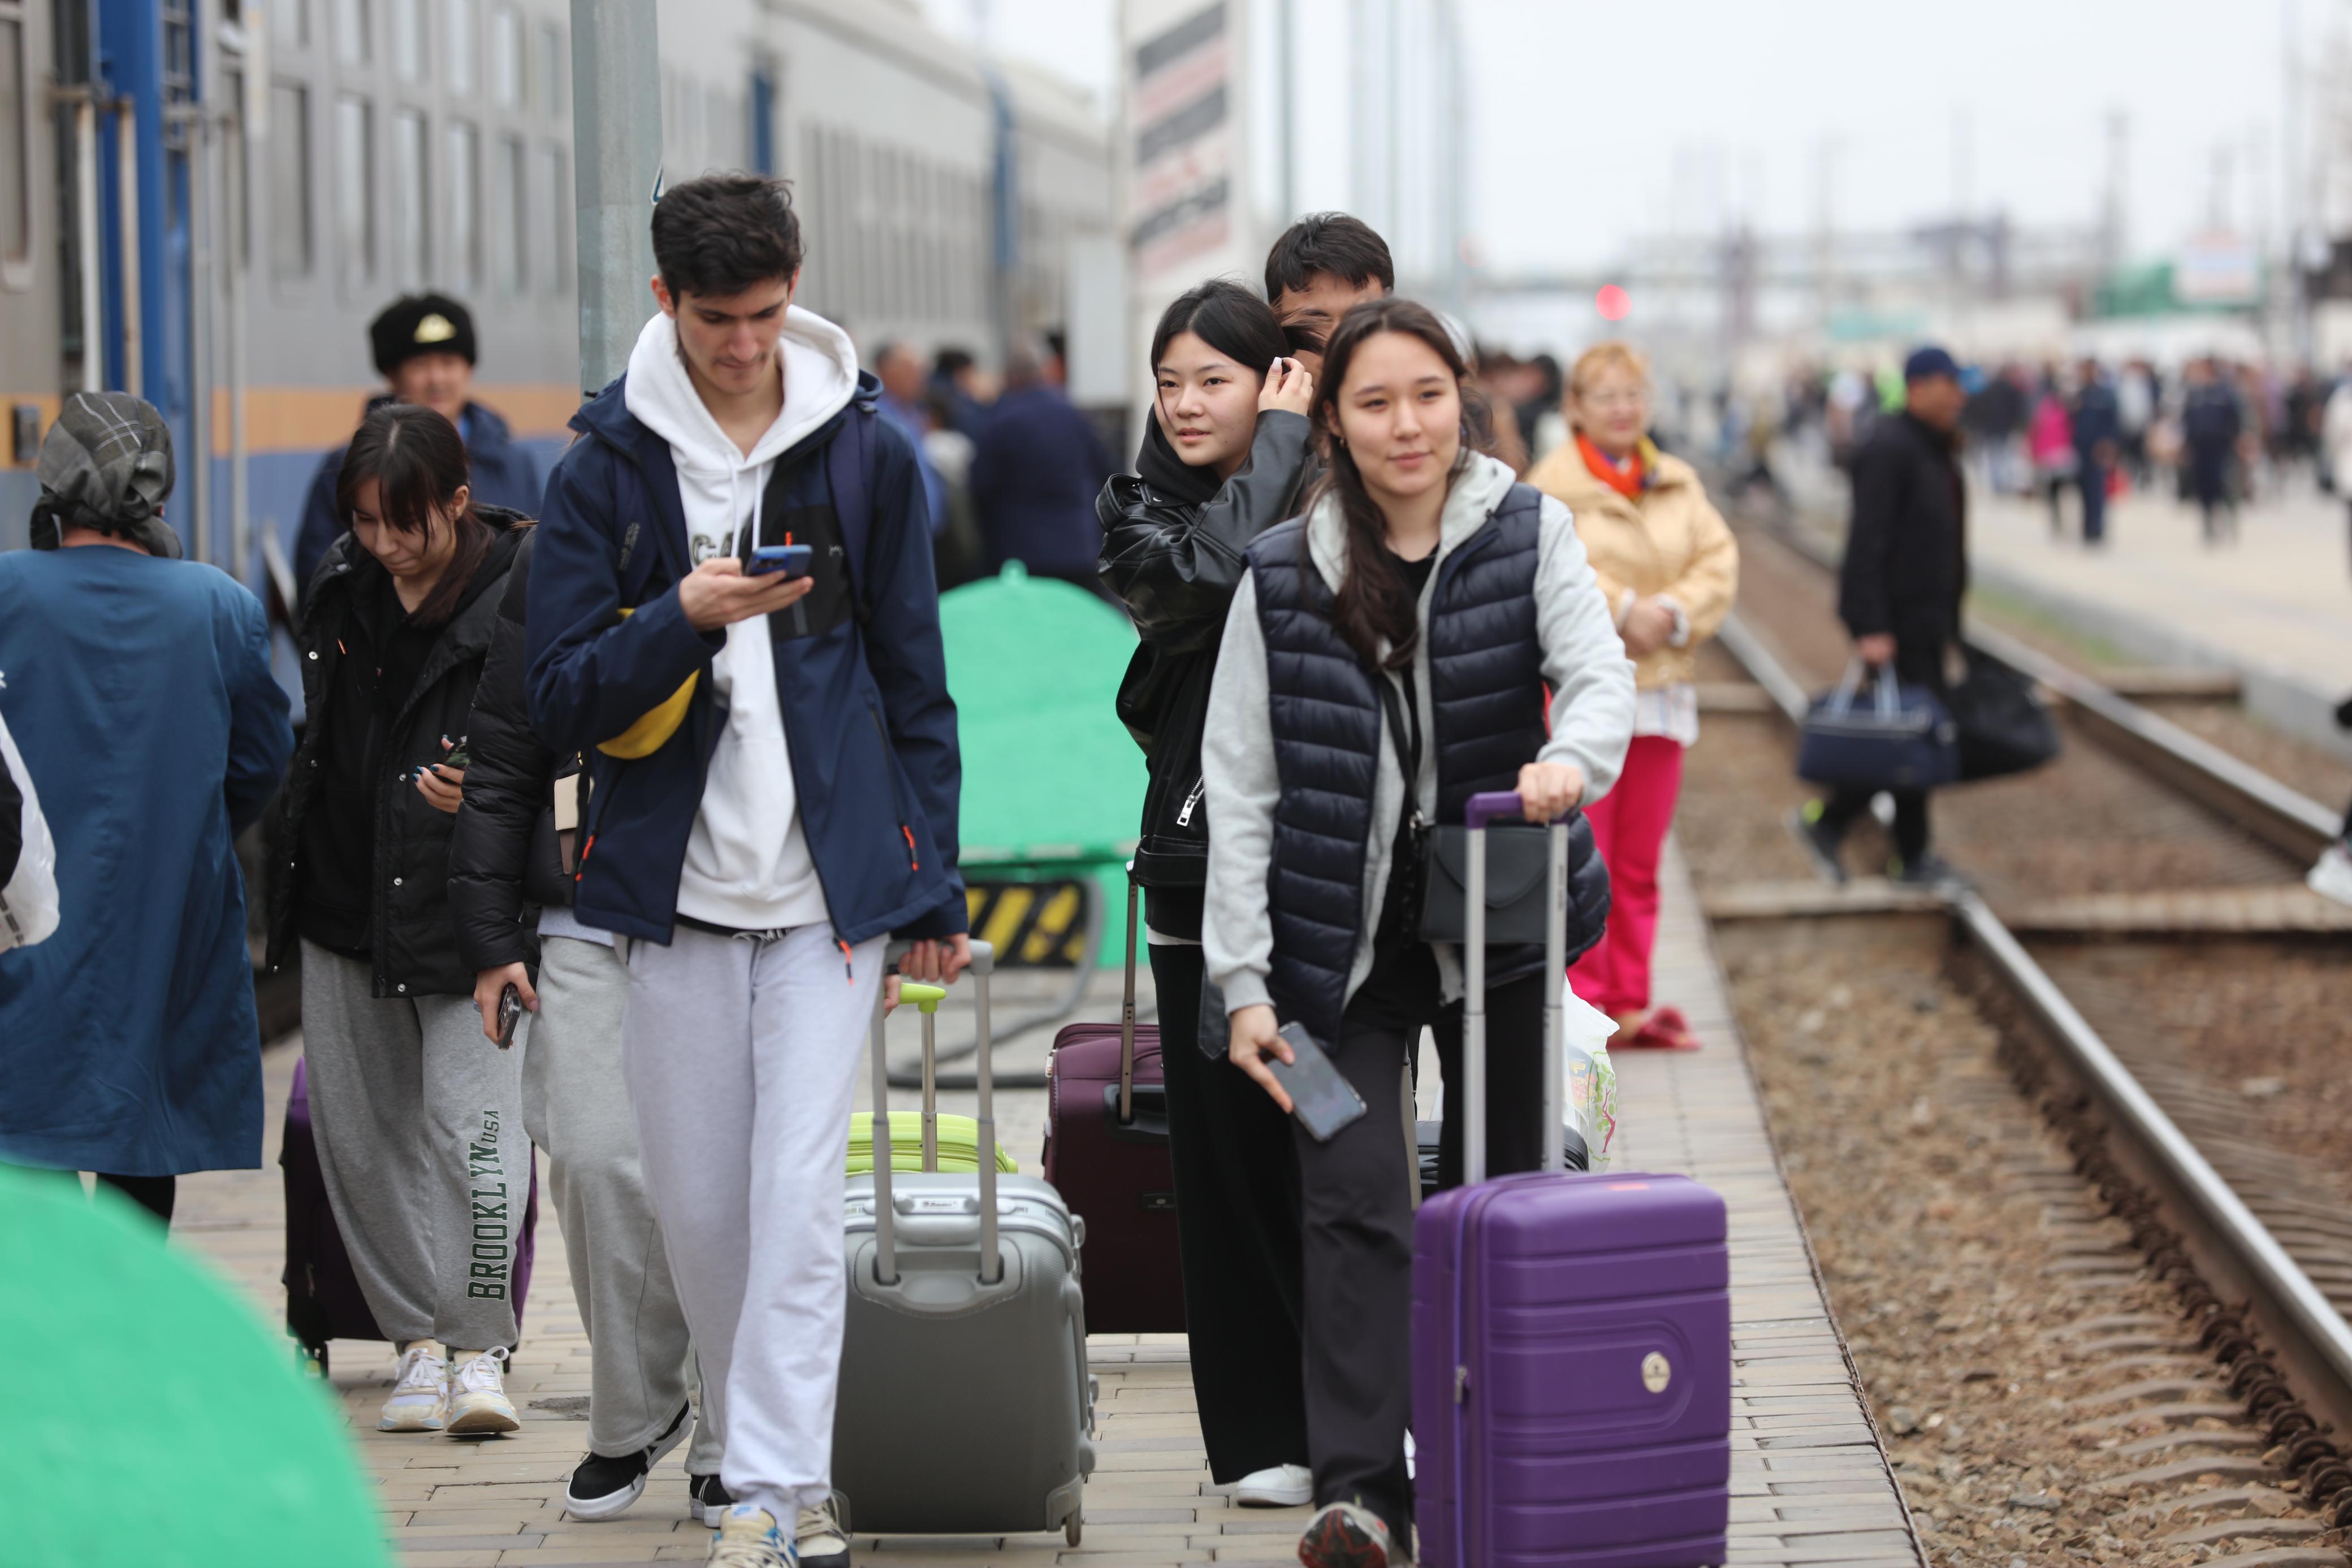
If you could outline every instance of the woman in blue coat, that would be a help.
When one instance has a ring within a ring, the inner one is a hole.
[[[0,708],[37,790],[55,841],[60,925],[45,943],[0,954],[0,1161],[98,1174],[168,1221],[177,1174],[260,1166],[262,1088],[244,890],[232,842],[273,795],[293,747],[287,697],[270,675],[266,617],[254,595],[215,568],[184,560],[162,511],[173,482],[170,437],[152,406],[123,393],[73,395],[40,448],[32,550],[0,555]]]

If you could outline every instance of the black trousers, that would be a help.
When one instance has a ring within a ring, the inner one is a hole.
[[[1307,1437],[1317,1506],[1352,1500],[1380,1515],[1402,1545],[1409,1542],[1413,1502],[1402,1445],[1411,1419],[1410,1336],[1413,1223],[1402,1100],[1404,1064],[1424,1026],[1433,1028],[1447,1089],[1441,1168],[1453,1181],[1460,1179],[1462,1004],[1441,1006],[1425,946],[1406,961],[1382,967],[1351,1003],[1330,1055],[1367,1104],[1367,1113],[1323,1144],[1295,1124],[1304,1210]],[[1538,1169],[1542,1152],[1542,982],[1533,976],[1493,988],[1487,1002],[1487,1175]]]
[[[176,1177],[173,1176],[124,1176],[99,1173],[95,1179],[99,1184],[112,1188],[140,1206],[168,1228],[175,1207]],[[73,1179],[78,1179],[78,1173],[53,1173]],[[19,1166],[18,1169],[42,1169],[46,1167]]]
[[[1893,836],[1896,852],[1906,864],[1916,863],[1927,851],[1931,836],[1927,791],[1921,790],[1888,789],[1895,808]],[[1948,705],[1949,693],[1940,645],[1930,654],[1899,643],[1895,665],[1899,681],[1926,687]],[[1867,811],[1876,790],[1841,787],[1833,789],[1825,800],[1820,822],[1840,835]]]
[[[1201,946],[1154,945],[1148,951],[1158,996],[1191,1366],[1201,1425],[1213,1479],[1221,1486],[1273,1465],[1307,1463],[1309,1451],[1303,1365],[1298,1168],[1286,1117],[1259,1086],[1222,1057],[1213,1061],[1199,1049],[1203,960]]]

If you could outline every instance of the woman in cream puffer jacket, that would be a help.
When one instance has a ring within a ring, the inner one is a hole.
[[[1650,388],[1646,363],[1622,342],[1605,342],[1587,350],[1575,364],[1563,406],[1572,435],[1526,476],[1528,483],[1566,503],[1635,666],[1638,702],[1633,738],[1619,784],[1587,812],[1612,881],[1612,906],[1607,934],[1570,971],[1576,994],[1619,1020],[1612,1045],[1693,1050],[1698,1045],[1678,1009],[1650,1007],[1650,960],[1658,909],[1657,868],[1678,795],[1684,750],[1696,739],[1696,649],[1714,633],[1733,602],[1738,584],[1738,545],[1688,463],[1661,453],[1649,439]]]

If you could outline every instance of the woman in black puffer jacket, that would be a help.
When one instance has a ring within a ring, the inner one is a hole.
[[[1243,287],[1219,279],[1185,293],[1164,312],[1150,349],[1158,395],[1134,475],[1111,477],[1097,504],[1105,534],[1100,577],[1133,616],[1142,639],[1118,695],[1118,715],[1147,754],[1149,777],[1134,874],[1144,888],[1150,961],[1159,1003],[1192,1368],[1212,1474],[1244,1503],[1283,1505],[1307,1500],[1307,1439],[1299,1330],[1301,1257],[1295,1157],[1286,1117],[1226,1060],[1223,1005],[1209,1009],[1214,1032],[1207,1054],[1199,1046],[1203,977],[1200,936],[1208,839],[1200,784],[1202,725],[1223,626],[1251,540],[1297,510],[1308,459],[1310,376],[1291,359],[1273,311]]]
[[[339,507],[350,523],[310,583],[299,635],[307,726],[273,829],[270,964],[300,942],[303,1021],[314,1138],[329,1199],[370,1310],[403,1355],[381,1425],[389,1430],[497,1433],[518,1425],[500,1377],[506,1349],[516,1341],[512,1268],[530,1179],[530,1148],[520,1123],[520,1050],[500,1051],[483,1038],[447,898],[451,834],[463,788],[461,747],[508,574],[529,520],[471,504],[465,449],[453,425],[430,408],[394,404],[370,413],[349,449],[339,476]]]

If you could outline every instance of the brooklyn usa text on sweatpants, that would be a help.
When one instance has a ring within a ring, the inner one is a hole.
[[[468,1295],[474,1298],[507,1299],[512,1253],[508,1185],[499,1148],[500,1124],[497,1110],[484,1111],[480,1139],[468,1146],[468,1167],[472,1216],[472,1240]]]

